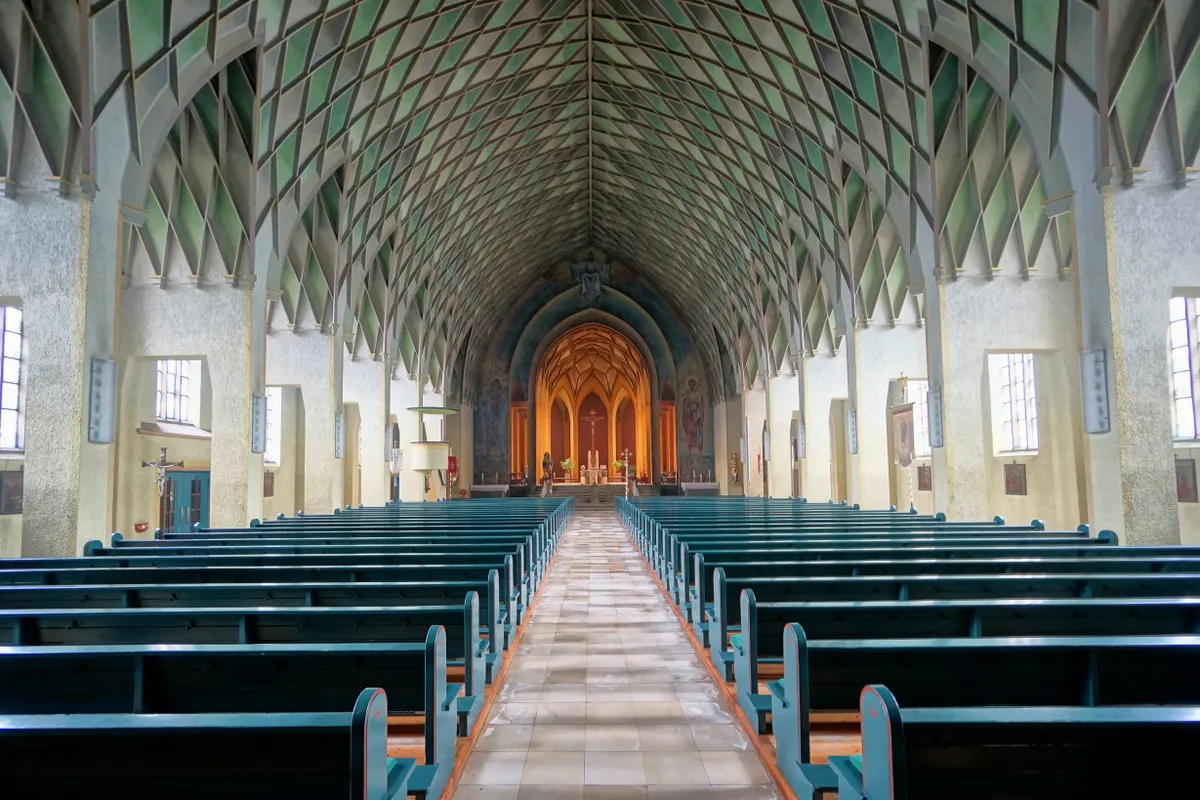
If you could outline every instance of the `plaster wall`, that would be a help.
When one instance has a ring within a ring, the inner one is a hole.
[[[298,477],[303,469],[303,453],[302,449],[303,432],[302,423],[303,409],[300,399],[300,389],[293,387],[284,387],[280,393],[279,433],[280,439],[280,458],[278,464],[264,464],[264,471],[271,471],[275,474],[274,494],[271,498],[263,497],[263,514],[265,519],[273,519],[280,513],[292,517],[300,507],[298,502],[303,496],[302,488],[298,493]]]
[[[873,326],[856,330],[853,345],[857,350],[855,363],[859,365],[855,389],[858,433],[858,454],[850,456],[850,501],[869,509],[884,509],[893,504],[908,508],[908,487],[906,478],[902,494],[895,494],[896,478],[893,473],[902,471],[893,461],[891,442],[891,392],[896,380],[902,377],[921,379],[927,375],[924,330],[910,322],[893,328]],[[896,502],[897,497],[902,497],[903,502]]]
[[[361,358],[345,361],[343,379],[345,400],[356,404],[360,420],[360,436],[355,440],[361,442],[361,482],[359,494],[362,504],[369,506],[384,505],[390,498],[390,471],[387,460],[386,445],[387,426],[390,413],[388,393],[391,388],[384,362]],[[357,476],[357,460],[354,468]]]
[[[800,394],[799,377],[795,374],[782,374],[768,380],[768,390],[770,394],[770,422],[771,460],[768,464],[769,480],[768,487],[771,498],[787,498],[792,495],[794,468],[791,457],[791,425],[793,417],[800,412]]]
[[[21,556],[21,539],[23,515],[19,514],[0,515],[0,558],[15,558]],[[22,469],[24,464],[24,458],[0,459],[0,471],[16,471]]]
[[[215,527],[242,526],[262,514],[261,489],[250,491],[251,484],[261,487],[262,456],[250,452],[251,349],[250,344],[251,292],[222,284],[174,284],[140,283],[124,290],[121,301],[120,362],[127,367],[133,358],[179,358],[204,360],[210,378],[212,418],[211,429],[210,523]],[[120,469],[126,469],[130,459],[119,453]]]
[[[759,382],[743,394],[742,402],[745,415],[745,427],[749,457],[744,471],[743,488],[746,497],[763,497],[765,486],[769,479],[763,480],[766,473],[763,462],[764,425],[768,416],[767,406],[768,402],[766,385]]]
[[[1072,313],[1076,295],[1074,279],[1035,275],[1028,280],[1005,274],[991,279],[969,275],[939,286],[943,322],[942,365],[946,380],[943,388],[944,452],[948,497],[935,497],[936,509],[957,520],[988,519],[997,514],[1020,519],[1036,501],[1039,517],[1078,525],[1080,515],[1074,460],[1081,456],[1076,447],[1075,427],[1081,425],[1078,395],[1078,326]],[[1036,456],[1018,456],[1018,460],[1030,458],[1029,486],[1039,485],[1039,494],[1019,501],[1003,495],[1002,462],[1013,460],[995,455],[991,447],[992,399],[988,393],[987,353],[1035,352],[1035,365],[1069,362],[1075,367],[1057,366],[1046,374],[1046,386],[1041,385],[1043,370],[1035,369],[1038,381],[1040,450]],[[1055,469],[1050,462],[1059,457],[1072,463],[1071,469]],[[1041,416],[1043,407],[1055,413]]]
[[[887,436],[886,445],[889,469],[889,482],[890,486],[889,503],[904,511],[914,506],[920,513],[929,513],[934,506],[932,482],[925,490],[920,489],[918,470],[920,466],[928,466],[932,469],[932,455],[914,459],[908,468],[904,468],[895,463],[895,451],[892,440],[890,412],[892,407],[904,404],[905,400],[904,393],[899,380],[891,380],[889,384],[885,414]],[[905,374],[911,378],[921,378],[921,375]],[[864,443],[860,439],[860,454]]]
[[[411,379],[402,377],[393,380],[391,390],[392,414],[396,417],[400,430],[400,440],[403,451],[402,466],[400,474],[400,500],[404,502],[421,502],[425,499],[424,474],[412,469],[412,442],[422,439],[417,414],[406,409],[423,404],[423,399],[420,384]]]
[[[362,421],[358,403],[343,402],[343,412],[345,419],[345,432],[346,438],[344,455],[340,462],[343,475],[343,492],[341,506],[357,507],[361,501],[361,445]]]
[[[1078,424],[1078,401],[1069,402],[1076,363],[1074,356],[1055,351],[1035,354],[1035,376],[1038,389],[1039,447],[1036,453],[1020,453],[1003,456],[993,455],[998,448],[999,422],[995,415],[989,415],[989,422],[984,429],[985,436],[987,504],[984,520],[998,514],[1013,524],[1024,524],[1033,519],[1040,519],[1053,529],[1074,529],[1081,521],[1078,487],[1082,475],[1077,470],[1077,456],[1073,426]],[[1025,464],[1027,495],[1006,495],[1004,464]],[[987,382],[985,396],[992,397],[999,382],[998,370],[987,369],[984,376]],[[994,408],[993,403],[985,403],[985,415]]]
[[[153,531],[159,524],[160,500],[154,481],[154,470],[141,467],[142,461],[157,461],[165,446],[169,461],[183,461],[183,471],[210,472],[210,497],[209,520],[213,523],[212,445],[208,429],[212,427],[211,381],[206,362],[200,364],[200,385],[192,390],[199,394],[198,415],[195,426],[179,426],[180,430],[190,430],[193,436],[157,435],[140,432],[144,424],[155,425],[155,400],[156,360],[151,358],[130,358],[125,363],[121,382],[119,427],[116,445],[116,462],[114,466],[114,530],[130,538],[152,538]],[[147,523],[148,531],[139,535],[134,528],[137,523]]]
[[[303,510],[310,513],[325,514],[342,504],[344,477],[342,466],[334,456],[334,421],[341,404],[341,347],[337,339],[315,330],[300,332],[282,330],[269,332],[267,336],[267,385],[297,387],[300,391],[299,404],[303,409],[303,454],[302,487]]]
[[[824,502],[836,496],[835,471],[837,466],[833,447],[843,447],[842,443],[834,440],[838,428],[845,430],[843,425],[833,425],[832,416],[835,412],[835,399],[845,399],[848,393],[846,356],[844,352],[834,355],[820,354],[803,360],[805,394],[804,405],[806,456],[802,461],[801,496],[813,502]]]

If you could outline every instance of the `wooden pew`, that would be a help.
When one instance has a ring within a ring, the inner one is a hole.
[[[468,736],[482,710],[486,680],[486,643],[480,638],[478,594],[471,591],[461,604],[396,607],[232,608],[197,607],[191,608],[56,609],[0,610],[0,636],[15,646],[73,646],[103,644],[253,644],[308,643],[333,644],[350,642],[423,643],[430,628],[438,625],[444,630],[448,656],[463,668],[464,695],[457,698],[458,734]]]
[[[860,701],[863,750],[861,758],[834,757],[829,763],[838,776],[838,797],[871,800],[948,800],[952,798],[1027,798],[1031,800],[1089,800],[1102,797],[1171,797],[1185,795],[1193,777],[1186,766],[1200,748],[1200,707],[1114,708],[1014,707],[1006,708],[901,708],[894,695],[882,685],[864,687]]]
[[[705,580],[693,583],[692,610],[693,629],[707,646],[729,632],[729,585],[736,585],[740,591],[742,581],[769,579],[798,582],[818,578],[877,576],[891,579],[940,574],[947,578],[975,575],[994,575],[1028,573],[1055,574],[1065,577],[1086,574],[1116,574],[1135,575],[1181,573],[1200,574],[1200,557],[1139,557],[1140,548],[1121,548],[1118,556],[1097,558],[1065,558],[1028,556],[1019,558],[965,559],[883,559],[852,561],[831,561],[731,563],[710,569],[713,602],[706,601]],[[695,574],[704,574],[709,567],[701,554],[695,554]]]
[[[97,540],[89,541],[84,548],[85,555],[100,557],[155,556],[204,556],[363,555],[368,557],[378,554],[403,555],[435,562],[447,554],[456,563],[465,556],[494,556],[513,555],[522,566],[516,579],[528,578],[528,595],[536,592],[551,554],[540,555],[531,548],[529,538],[518,535],[491,538],[467,537],[416,543],[396,537],[324,537],[317,539],[306,537],[245,540],[234,537],[186,540],[127,540],[119,533],[113,533],[109,547],[105,547]]]
[[[402,800],[409,794],[409,782],[417,766],[414,760],[387,758],[387,698],[381,689],[365,688],[349,712],[304,713],[87,714],[0,716],[0,795],[7,797],[119,797],[128,800],[157,800],[168,797],[189,800],[259,800],[265,796],[307,799]]]
[[[771,710],[770,694],[758,692],[761,665],[781,665],[784,657],[784,631],[791,623],[802,626],[810,642],[823,639],[978,638],[1077,635],[1099,636],[1200,634],[1200,598],[1181,597],[1064,599],[1046,598],[855,602],[799,604],[787,603],[757,604],[753,590],[747,589],[740,594],[741,631],[731,637],[731,648],[712,646],[712,662],[724,675],[732,665],[739,705],[760,734],[766,731],[766,716]]]
[[[352,702],[364,686],[378,686],[387,693],[389,714],[413,717],[424,725],[424,762],[413,770],[407,790],[421,797],[438,798],[454,767],[459,685],[446,683],[445,631],[432,627],[423,643],[384,644],[372,643],[257,645],[123,645],[0,647],[0,714],[129,714],[284,713],[338,712]]]
[[[1116,544],[1115,535],[1105,531],[1093,539],[1083,532],[1061,536],[1045,533],[1038,535],[983,532],[974,534],[956,533],[941,534],[922,532],[833,535],[829,534],[794,535],[769,541],[750,536],[746,540],[722,539],[712,542],[690,540],[681,542],[670,560],[665,562],[663,580],[690,622],[689,600],[693,590],[692,584],[700,577],[689,568],[697,556],[716,563],[735,563],[766,560],[782,552],[789,561],[795,551],[810,548],[868,549],[872,548],[903,549],[939,547],[948,548],[974,547],[1085,546]]]
[[[767,684],[771,699],[772,725],[779,767],[798,796],[806,800],[837,787],[834,772],[826,765],[812,763],[810,737],[816,713],[857,711],[861,687],[876,681],[888,686],[909,705],[929,707],[1010,706],[1061,706],[1200,705],[1200,684],[1192,679],[1200,668],[1200,636],[1079,636],[996,638],[809,640],[801,626],[793,623],[784,632],[784,677]]]
[[[435,584],[420,581],[373,583],[358,582],[322,583],[134,584],[64,586],[0,585],[0,609],[41,609],[204,608],[317,607],[439,605],[478,592],[486,599],[479,617],[488,627],[480,626],[480,635],[488,635],[488,651],[486,655],[486,683],[493,683],[502,663],[505,638],[502,631],[503,610],[498,573],[491,571],[487,582],[457,581]],[[450,666],[465,666],[452,658]]]
[[[132,567],[104,567],[99,560],[90,563],[62,569],[0,569],[0,585],[43,585],[79,587],[116,584],[127,585],[251,583],[275,584],[282,583],[401,583],[423,582],[433,585],[463,581],[487,581],[494,568],[486,566],[465,567],[441,565],[334,565],[311,563],[294,566],[268,566]],[[513,584],[512,557],[505,557],[503,569],[499,571],[501,588],[499,608],[503,609],[500,625],[500,648],[507,650],[516,634],[518,614],[517,601],[519,594]]]

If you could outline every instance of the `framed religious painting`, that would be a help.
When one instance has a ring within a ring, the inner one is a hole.
[[[917,487],[918,491],[925,491],[927,492],[932,490],[932,468],[930,464],[921,464],[917,466]]]
[[[1004,465],[1004,473],[1005,493],[1008,495],[1027,495],[1026,471],[1026,465],[1014,463]]]
[[[1196,503],[1200,501],[1198,496],[1195,459],[1176,459],[1175,463],[1177,490],[1177,501],[1183,503]]]
[[[19,470],[0,472],[0,515],[18,515],[23,513],[23,468]]]

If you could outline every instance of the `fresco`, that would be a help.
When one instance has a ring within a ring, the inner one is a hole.
[[[507,482],[510,467],[509,452],[509,403],[505,377],[492,372],[492,377],[486,382],[475,412],[476,416],[475,467],[477,472],[483,472],[485,483],[492,483],[499,474],[501,482]]]

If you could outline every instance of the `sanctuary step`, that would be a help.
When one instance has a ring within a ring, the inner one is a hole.
[[[554,484],[552,497],[575,497],[577,503],[597,504],[611,508],[616,498],[624,496],[624,484],[614,483],[597,485],[567,484]],[[639,484],[638,488],[640,497],[656,497],[661,494],[659,487],[655,485]]]

